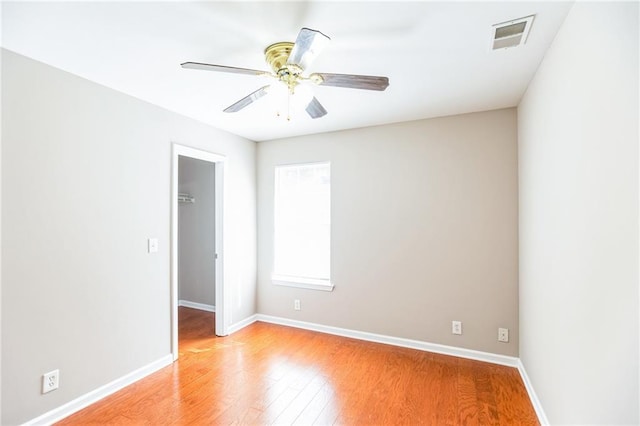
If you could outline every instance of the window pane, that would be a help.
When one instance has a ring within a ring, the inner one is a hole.
[[[305,278],[330,279],[330,163],[315,163],[276,167],[275,204],[275,247],[274,274]]]

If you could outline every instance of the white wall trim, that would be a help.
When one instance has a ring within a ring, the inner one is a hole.
[[[288,277],[273,275],[272,278],[272,283],[275,285],[298,288],[313,290],[326,291],[330,292],[334,290],[334,285],[328,280],[323,280],[309,279],[294,277]]]
[[[519,358],[517,367],[519,371],[532,404],[537,415],[539,421],[542,426],[550,424],[543,409],[541,402],[539,400],[527,373],[523,363]]]
[[[257,321],[258,314],[255,314],[229,326],[228,329],[229,334],[232,334],[248,326]]]
[[[314,331],[367,341],[409,348],[430,352],[493,363],[517,368],[519,359],[514,357],[438,344],[360,331],[341,328],[306,322],[261,314],[256,315],[258,321],[304,329]]]
[[[193,302],[185,300],[179,300],[178,302],[178,306],[181,306],[196,309],[205,311],[210,312],[216,312],[216,310],[215,306],[207,304],[205,304],[197,302]]]
[[[59,421],[84,408],[108,396],[172,363],[173,359],[172,353],[165,356],[153,362],[100,387],[46,413],[25,423],[25,425],[49,425]]]

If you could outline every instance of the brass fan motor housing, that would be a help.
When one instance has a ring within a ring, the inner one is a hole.
[[[293,48],[294,44],[293,42],[280,42],[272,44],[265,49],[265,57],[266,61],[271,67],[276,75],[282,69],[286,67],[286,63]]]
[[[279,42],[268,46],[265,50],[265,59],[272,69],[276,77],[280,81],[286,85],[291,93],[294,93],[295,87],[303,80],[307,80],[301,76],[303,70],[296,64],[288,64],[287,62],[295,43],[289,42]]]

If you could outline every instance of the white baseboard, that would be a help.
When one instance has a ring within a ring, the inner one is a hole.
[[[96,389],[73,400],[46,413],[25,423],[25,425],[50,425],[61,420],[78,411],[98,401],[147,376],[172,363],[174,358],[169,354],[161,358],[126,375]]]
[[[257,321],[258,314],[255,314],[243,320],[229,326],[227,330],[229,334],[232,334],[240,330]]]
[[[256,315],[258,321],[293,327],[351,338],[367,341],[409,348],[430,352],[493,363],[517,368],[519,359],[514,357],[490,353],[468,349],[420,341],[384,335],[359,331],[329,326],[261,314]]]
[[[211,312],[215,312],[215,306],[196,302],[193,302],[185,300],[179,300],[178,302],[178,306],[181,306]]]
[[[531,382],[526,372],[524,365],[520,359],[518,359],[518,368],[528,394],[541,425],[545,426],[550,424]]]

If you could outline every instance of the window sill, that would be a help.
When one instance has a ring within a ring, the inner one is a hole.
[[[322,291],[326,291],[330,292],[334,290],[334,285],[328,280],[318,279],[314,279],[298,277],[276,275],[272,275],[272,283],[276,285]]]

